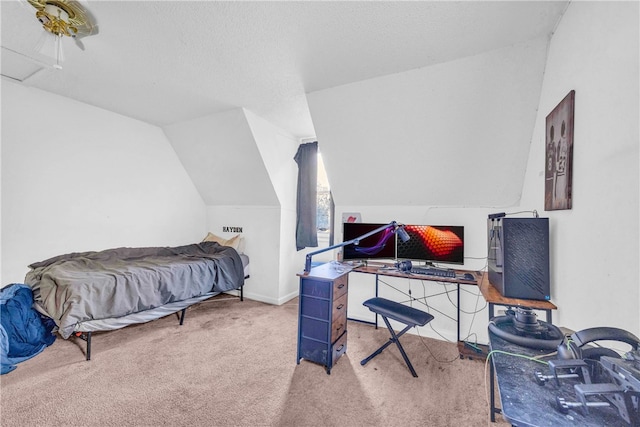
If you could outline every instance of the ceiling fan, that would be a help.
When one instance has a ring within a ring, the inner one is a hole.
[[[62,38],[65,36],[72,38],[80,49],[84,50],[84,45],[81,40],[84,37],[97,34],[98,28],[91,14],[78,1],[72,0],[21,0],[27,3],[36,10],[35,16],[42,25],[45,32],[38,45],[40,51],[46,44],[50,44],[53,37],[53,55],[56,61],[53,67],[58,69],[62,69]]]

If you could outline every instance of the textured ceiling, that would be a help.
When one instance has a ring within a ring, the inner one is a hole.
[[[245,108],[300,138],[314,136],[315,132],[306,99],[306,93],[475,55],[551,34],[568,2],[537,1],[391,2],[339,2],[107,1],[80,1],[97,20],[99,34],[84,39],[85,51],[79,50],[71,40],[66,40],[64,68],[59,71],[46,67],[25,79],[24,84],[62,95],[156,125],[163,126],[239,107]],[[34,49],[43,31],[29,6],[21,0],[2,0],[1,4],[2,75],[20,73],[23,68],[32,69],[34,60],[52,63],[50,59],[39,56]]]

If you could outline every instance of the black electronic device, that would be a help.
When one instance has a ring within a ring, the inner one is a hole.
[[[408,271],[413,274],[431,276],[447,278],[455,278],[456,274],[454,270],[448,269],[439,268],[431,267],[424,267],[414,266]]]
[[[548,218],[517,218],[491,217],[487,220],[488,228],[488,273],[489,281],[504,297],[537,300],[550,300],[549,240],[549,223]]]
[[[414,225],[409,224],[404,226],[404,230],[410,237],[409,241],[397,241],[397,258],[401,259],[430,262],[436,262],[452,264],[464,264],[464,226],[448,226]]]
[[[359,241],[359,245],[350,244],[343,247],[343,260],[389,259],[396,259],[396,239],[394,229],[388,228],[365,238]],[[357,238],[384,226],[386,224],[378,223],[348,223],[346,221],[343,225],[343,241],[346,242]]]
[[[587,344],[599,341],[613,341],[625,343],[632,347],[634,350],[638,350],[640,346],[640,339],[628,331],[619,328],[611,327],[593,327],[576,332],[572,334],[567,342],[558,347],[558,358],[563,359],[591,359],[598,360],[603,356],[617,357],[619,355],[609,348],[602,346],[587,346]]]
[[[526,307],[517,307],[513,309],[509,309],[504,316],[497,316],[490,320],[488,327],[489,331],[506,341],[525,347],[541,350],[557,351],[558,359],[592,359],[597,360],[602,356],[616,356],[616,353],[603,346],[587,346],[587,344],[599,341],[615,341],[625,343],[635,350],[640,349],[640,339],[628,331],[613,327],[597,327],[585,329],[571,334],[566,341],[563,332],[555,325],[538,320],[537,315],[533,309]]]
[[[413,266],[412,262],[409,260],[403,260],[405,261],[400,261],[394,264],[395,268],[400,271],[404,272],[408,272],[412,270]]]

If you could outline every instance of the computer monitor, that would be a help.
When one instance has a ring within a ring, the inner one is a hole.
[[[399,260],[412,260],[430,262],[437,262],[453,264],[464,264],[464,226],[443,226],[421,225],[405,225],[404,229],[410,237],[409,241],[403,242],[398,239],[396,255]]]
[[[343,247],[343,260],[382,259],[396,259],[396,241],[395,234],[392,227],[390,227],[364,239],[360,240],[359,245],[350,244]],[[382,223],[344,223],[343,224],[343,243],[355,239],[387,224]]]

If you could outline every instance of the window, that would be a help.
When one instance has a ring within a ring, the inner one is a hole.
[[[326,247],[333,244],[333,215],[334,207],[327,177],[321,155],[318,150],[318,145],[317,141],[303,143],[299,146],[294,159],[298,165],[298,178],[296,200],[296,247],[298,251],[308,247]]]
[[[318,175],[317,184],[317,221],[318,243],[319,247],[326,247],[333,244],[333,222],[334,211],[333,202],[328,179],[322,158],[322,154],[318,153],[318,166],[317,171]]]

